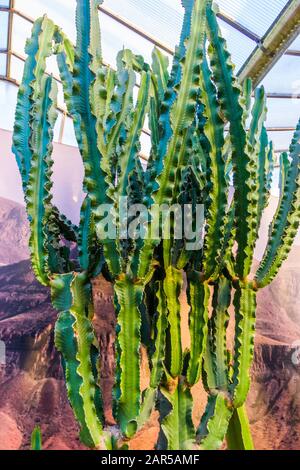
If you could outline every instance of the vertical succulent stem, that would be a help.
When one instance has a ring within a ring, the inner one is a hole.
[[[254,352],[254,345],[256,302],[256,293],[250,285],[239,282],[235,293],[234,302],[236,320],[235,333],[235,344],[233,384],[233,403],[236,409],[237,408],[241,407],[245,402],[250,386],[250,371],[252,364]]]
[[[118,54],[116,72],[103,64],[98,9],[103,0],[76,0],[76,19],[77,39],[75,48],[58,27],[45,16],[35,22],[31,38],[27,43],[23,81],[19,89],[13,147],[22,180],[31,232],[29,244],[33,269],[39,282],[51,288],[52,302],[60,314],[55,329],[55,343],[63,358],[68,396],[79,424],[81,440],[88,446],[101,449],[117,447],[115,439],[108,439],[102,425],[104,412],[99,384],[98,343],[93,330],[92,279],[102,273],[113,285],[117,323],[117,351],[115,417],[124,438],[131,438],[148,419],[156,401],[159,407],[161,430],[158,448],[173,450],[194,448],[197,443],[203,449],[217,449],[222,447],[226,434],[229,448],[253,449],[253,445],[245,404],[250,385],[250,373],[254,352],[256,291],[272,281],[289,253],[300,223],[300,121],[296,129],[289,152],[282,157],[281,193],[278,207],[269,231],[269,240],[254,281],[249,281],[260,222],[270,194],[272,167],[272,148],[265,129],[266,97],[263,87],[256,90],[254,104],[251,110],[252,83],[246,80],[243,91],[238,80],[211,0],[181,0],[185,13],[179,46],[175,50],[173,66],[169,75],[167,61],[157,49],[154,53],[152,69],[142,58],[125,49]],[[46,61],[53,54],[57,55],[65,102],[72,118],[84,168],[84,189],[86,197],[82,207],[79,227],[74,227],[52,204],[53,131],[57,116],[57,82],[46,74]],[[180,226],[198,225],[196,207],[199,203],[206,208],[201,226],[206,226],[204,233],[197,227],[203,245],[190,252],[187,247],[188,235],[175,236],[175,215],[170,224],[163,222],[157,207],[177,205],[186,212]],[[192,419],[193,402],[191,388],[202,376],[209,397],[207,407],[196,435]],[[180,295],[183,287],[182,269],[186,270],[191,344],[190,351],[182,352]],[[143,340],[148,349],[151,369],[150,386],[142,396],[140,384],[141,365],[140,351]],[[233,368],[230,363],[226,340],[232,290],[236,323]],[[151,137],[150,158],[145,172],[140,160],[141,135],[147,116]],[[126,197],[129,209],[138,208],[139,220],[132,214],[124,231],[121,199]],[[64,242],[74,242],[79,256],[74,261],[69,244]],[[147,287],[155,271],[153,293],[147,298]],[[138,74],[139,91],[136,101],[133,95]],[[212,315],[209,319],[209,303],[213,287]],[[228,191],[231,179],[234,187],[232,202]],[[172,238],[163,240],[168,227]],[[251,114],[250,129],[246,129]]]
[[[90,317],[91,311],[91,289],[84,274],[70,274],[55,276],[51,283],[52,297],[53,304],[61,313],[57,322],[55,332],[55,343],[57,348],[63,356],[68,395],[76,416],[81,426],[81,437],[85,444],[91,447],[106,449],[105,436],[99,416],[102,410],[96,409],[96,395],[97,389],[91,357],[92,344],[95,339]]]
[[[169,413],[163,418],[161,425],[163,436],[161,436],[164,447],[168,450],[189,450],[193,448],[195,440],[195,431],[192,419],[192,411],[193,401],[190,389],[183,382],[179,381],[176,383],[175,381],[170,389],[162,388],[161,390],[162,394],[168,402],[170,409]]]
[[[218,389],[226,391],[228,388],[228,368],[227,345],[227,328],[229,321],[229,314],[228,310],[231,299],[231,283],[222,275],[214,289],[213,302],[213,310],[211,322],[212,324],[213,350],[213,356],[215,373],[216,385]]]
[[[199,278],[199,273],[192,272],[188,274],[188,302],[190,306],[189,319],[190,338],[191,338],[190,356],[187,374],[187,380],[190,385],[196,384],[199,380],[201,374],[202,358],[206,347],[208,328],[208,304],[210,296],[210,291],[207,283],[202,283]]]
[[[182,287],[182,273],[174,267],[169,266],[166,271],[166,276],[164,282],[164,289],[167,303],[170,339],[170,375],[174,378],[181,374],[182,366],[182,354],[181,331],[181,326],[180,305],[179,298]]]
[[[229,450],[254,450],[254,446],[251,434],[250,426],[245,404],[241,408],[235,409],[231,419],[229,425],[226,438],[227,444]]]
[[[120,399],[118,405],[118,419],[123,433],[130,437],[136,432],[137,426],[137,418],[139,414],[141,398],[140,387],[140,353],[141,335],[140,331],[141,325],[141,317],[140,306],[142,301],[143,289],[143,285],[139,284],[135,284],[133,280],[126,276],[124,278],[117,280],[115,284],[115,289],[117,300],[119,305],[118,324],[120,329],[118,335],[118,345],[120,352],[119,364],[120,366]]]

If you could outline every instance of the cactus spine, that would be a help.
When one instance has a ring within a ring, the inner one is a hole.
[[[98,9],[101,0],[77,0],[76,22],[77,38],[75,47],[57,26],[46,16],[36,21],[26,47],[27,59],[17,104],[13,148],[22,179],[31,232],[30,249],[33,268],[38,280],[51,289],[53,305],[59,313],[55,330],[56,346],[62,356],[69,399],[80,427],[81,440],[88,446],[103,449],[117,448],[133,436],[146,422],[155,406],[159,412],[161,429],[157,447],[161,449],[219,449],[227,436],[228,448],[253,448],[245,404],[249,387],[254,348],[256,293],[274,279],[291,248],[300,221],[299,186],[300,123],[295,133],[289,154],[281,157],[281,194],[278,208],[271,226],[266,250],[255,277],[251,275],[253,256],[263,212],[268,203],[273,171],[273,151],[266,132],[266,96],[263,88],[256,89],[254,104],[251,108],[251,84],[249,79],[241,86],[234,74],[234,68],[210,0],[182,0],[185,13],[181,36],[170,71],[167,59],[155,48],[151,66],[126,48],[118,54],[116,71],[103,64]],[[72,118],[85,172],[84,183],[85,199],[82,206],[79,228],[75,226],[53,206],[51,193],[53,128],[56,120],[56,88],[54,80],[46,74],[46,58],[56,54],[68,112]],[[106,427],[99,383],[99,346],[94,332],[91,280],[102,273],[112,283],[117,325],[114,415],[121,435],[118,443]],[[173,216],[164,222],[154,210],[156,204],[183,208],[187,220],[195,223],[198,204],[204,205],[204,221],[197,227],[200,243],[190,250],[186,233],[178,240]],[[124,197],[130,205],[145,206],[151,215],[143,224],[145,237],[136,237],[137,225],[129,239],[124,239],[123,206]],[[191,389],[201,379],[208,394],[207,408],[199,424],[192,421],[193,401]],[[189,308],[190,345],[187,351],[182,348],[182,317],[180,297],[185,282]],[[141,134],[147,116],[151,135],[151,150],[147,167],[143,168],[139,158]],[[150,369],[150,386],[143,394],[140,387],[142,342],[146,348]],[[235,340],[232,362],[227,345],[227,330],[232,304],[235,312]],[[77,244],[78,255],[75,260],[67,242]],[[232,202],[228,194],[232,175],[234,194]],[[152,223],[161,229],[152,237]],[[138,97],[134,100],[134,87],[139,82]],[[107,226],[107,209],[109,213],[110,231]],[[168,228],[170,237],[162,235]],[[250,129],[245,128],[249,117]]]

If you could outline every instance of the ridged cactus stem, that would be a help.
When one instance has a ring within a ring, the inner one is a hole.
[[[156,296],[158,301],[157,310],[155,321],[155,326],[154,351],[151,358],[151,369],[150,386],[154,388],[158,387],[161,381],[164,371],[164,366],[166,347],[166,332],[168,325],[168,314],[166,302],[166,298],[164,288],[163,281],[157,281],[157,292]]]
[[[61,312],[59,319],[56,325],[55,338],[55,343],[63,358],[64,362],[66,380],[69,398],[81,427],[81,438],[88,446],[104,449],[106,448],[106,437],[99,418],[102,414],[102,409],[96,409],[97,402],[96,398],[98,385],[96,384],[91,357],[91,347],[95,339],[91,319],[91,287],[87,280],[85,275],[69,273],[69,274],[56,276],[51,283],[53,305]]]
[[[288,154],[282,155],[279,204],[270,227],[267,246],[254,280],[251,276],[255,244],[259,235],[259,226],[270,196],[273,165],[273,148],[266,131],[266,95],[263,87],[256,89],[253,107],[251,82],[239,83],[211,0],[181,0],[185,11],[180,41],[176,48],[170,73],[167,58],[155,49],[152,66],[125,48],[117,55],[117,71],[103,64],[98,8],[102,0],[77,0],[76,17],[77,40],[75,47],[57,26],[45,16],[35,22],[26,50],[27,56],[22,83],[19,89],[13,140],[13,148],[22,180],[31,233],[29,244],[33,269],[39,282],[50,287],[53,305],[59,313],[55,329],[55,343],[62,356],[69,399],[80,427],[81,440],[89,447],[105,449],[118,447],[103,429],[104,413],[99,384],[99,345],[93,329],[92,281],[102,273],[112,284],[117,325],[114,415],[121,436],[128,440],[144,425],[156,404],[160,414],[159,449],[219,449],[227,436],[229,448],[253,449],[245,407],[253,358],[257,291],[271,282],[289,253],[300,224],[300,122],[297,127]],[[57,90],[55,79],[46,75],[46,61],[52,54],[56,55],[67,109],[73,120],[75,132],[84,167],[84,190],[86,194],[81,210],[79,227],[74,226],[52,203],[53,131],[57,116]],[[175,217],[170,220],[170,237],[164,238],[168,225],[154,208],[177,205],[183,210],[185,230],[188,220],[200,237],[200,245],[189,251],[187,233],[179,240],[175,237]],[[196,433],[192,421],[193,402],[191,389],[201,378],[208,395],[207,407]],[[182,350],[182,311],[180,302],[184,275],[187,279],[190,343],[190,350]],[[127,198],[129,208],[146,207],[148,215],[137,222],[131,214],[126,229],[134,227],[134,236],[124,237],[122,197]],[[150,387],[142,394],[140,385],[141,367],[140,353],[144,341],[150,368]],[[146,170],[140,160],[142,133],[147,117],[151,136],[150,158]],[[235,313],[235,337],[233,362],[227,349],[227,330],[232,299]],[[196,207],[204,206],[204,220],[196,224]],[[136,101],[134,94],[136,82],[140,85]],[[229,187],[232,180],[234,192],[231,200]],[[159,234],[151,233],[153,227],[161,229]]]
[[[201,375],[202,361],[206,346],[207,341],[209,308],[210,290],[208,283],[200,281],[200,274],[196,272],[188,272],[187,276],[188,292],[187,290],[188,302],[190,306],[189,319],[190,341],[191,341],[190,350],[190,355],[187,373],[187,381],[191,386],[196,384],[199,380]]]
[[[137,420],[140,410],[141,399],[140,382],[140,357],[141,335],[140,331],[141,325],[141,315],[140,308],[142,301],[143,290],[144,286],[140,284],[135,284],[133,280],[128,277],[125,277],[116,281],[115,286],[116,297],[119,305],[118,320],[119,330],[117,339],[118,343],[120,376],[119,391],[120,397],[118,403],[118,419],[123,433],[130,437],[136,432],[137,426]]]
[[[169,409],[161,422],[161,432],[162,434],[158,445],[158,449],[163,448],[169,450],[190,450],[194,448],[195,444],[195,431],[192,419],[192,415],[193,401],[190,388],[181,380],[177,380],[168,382],[168,387],[161,387],[161,392],[164,398],[169,403]]]
[[[199,442],[201,450],[216,450],[220,449],[224,441],[233,411],[226,395],[221,393],[218,393],[213,395],[209,396],[206,409],[197,432],[197,442]]]
[[[229,450],[254,450],[254,446],[248,417],[245,404],[243,406],[234,410],[232,417],[229,424],[226,437],[227,445]]]
[[[254,353],[254,342],[256,315],[256,299],[257,293],[250,285],[239,283],[236,288],[234,300],[235,314],[235,343],[233,383],[232,389],[233,397],[233,403],[235,408],[241,407],[245,402],[250,386],[250,371],[252,364]]]
[[[170,360],[169,369],[170,375],[174,378],[178,377],[181,373],[182,369],[182,353],[181,330],[180,302],[179,297],[181,293],[183,282],[182,277],[182,273],[174,267],[169,266],[166,271],[166,276],[164,282],[164,290],[166,298],[166,303],[168,315],[170,346]]]
[[[218,282],[214,287],[214,291],[212,303],[213,308],[211,321],[212,327],[212,334],[213,342],[212,347],[216,384],[217,389],[227,391],[229,383],[229,378],[227,346],[227,329],[230,317],[229,312],[229,308],[231,300],[231,282],[223,276],[221,276]]]

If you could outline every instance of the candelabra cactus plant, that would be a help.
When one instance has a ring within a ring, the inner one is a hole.
[[[46,17],[37,20],[26,48],[28,56],[18,97],[13,147],[21,175],[31,230],[30,245],[32,263],[37,279],[50,288],[54,307],[60,312],[56,326],[56,345],[62,356],[69,399],[80,426],[82,441],[92,448],[116,448],[133,436],[149,417],[154,406],[159,410],[161,430],[157,446],[162,449],[219,449],[226,436],[229,448],[253,448],[244,405],[250,385],[250,369],[253,357],[257,290],[271,282],[288,254],[299,225],[299,182],[300,124],[291,145],[289,158],[283,155],[280,202],[270,230],[268,245],[256,275],[251,275],[253,256],[263,212],[268,203],[273,166],[273,151],[265,129],[266,99],[263,87],[258,89],[251,107],[251,82],[239,84],[210,0],[182,0],[185,13],[180,43],[175,52],[171,71],[167,59],[155,48],[151,66],[127,49],[119,52],[116,70],[103,64],[98,13],[99,0],[77,0],[76,22],[77,40],[75,48],[59,28]],[[84,181],[85,200],[82,206],[80,224],[77,228],[53,206],[51,192],[53,128],[56,120],[56,81],[46,73],[46,59],[56,54],[68,112],[72,118],[85,172]],[[117,438],[105,424],[99,379],[99,346],[93,328],[92,279],[102,273],[113,284],[117,325],[114,415],[120,431]],[[176,235],[174,214],[164,219],[154,209],[163,205],[184,209],[186,218],[197,229],[191,238],[185,233],[180,239]],[[208,394],[207,408],[198,426],[193,421],[192,388],[201,378]],[[180,296],[185,280],[189,307],[190,348],[183,352]],[[140,351],[142,342],[146,347],[150,369],[149,388],[142,394],[140,383]],[[140,140],[146,117],[149,123],[151,150],[146,169],[140,162]],[[235,344],[232,358],[227,348],[227,329],[232,303],[235,311]],[[128,238],[128,229],[135,216],[132,212],[124,225],[126,208],[134,206],[140,214],[146,208],[147,216],[139,217]],[[203,221],[196,224],[199,204],[204,207]],[[70,243],[78,245],[77,260],[70,253]],[[133,89],[139,88],[136,101]],[[230,196],[231,178],[234,195]],[[158,228],[153,236],[153,225]]]

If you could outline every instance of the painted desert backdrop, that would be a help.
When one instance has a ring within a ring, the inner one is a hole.
[[[24,207],[20,204],[0,197],[0,338],[2,345],[0,372],[0,449],[25,449],[29,447],[30,435],[36,423],[41,425],[45,449],[77,449],[82,447],[78,439],[78,430],[67,400],[59,357],[53,345],[53,327],[56,315],[50,304],[49,292],[37,283],[31,270],[27,246],[28,228]],[[252,372],[253,382],[248,403],[248,408],[256,449],[300,449],[300,248],[297,243],[278,277],[271,286],[259,293],[258,320],[258,333],[256,339],[255,360]],[[101,341],[112,342],[114,333],[112,301],[110,288],[103,279],[98,279],[100,294],[96,300],[96,310],[95,327]],[[132,442],[131,447],[135,449],[153,449],[158,430],[157,417],[154,412],[150,421]],[[108,391],[111,384],[112,366],[108,356],[102,366],[102,381]],[[197,386],[193,392],[196,399],[195,420],[203,409],[205,402],[205,392]],[[185,341],[188,345],[187,314],[188,308],[183,295],[182,304],[184,315],[182,327],[186,332]],[[102,337],[104,318],[111,318],[111,330]],[[142,381],[143,388],[147,386],[148,373],[144,366]],[[261,244],[267,234],[261,233]],[[263,247],[258,246],[257,257]],[[6,350],[3,355],[3,342]],[[265,217],[267,227],[268,213]]]

